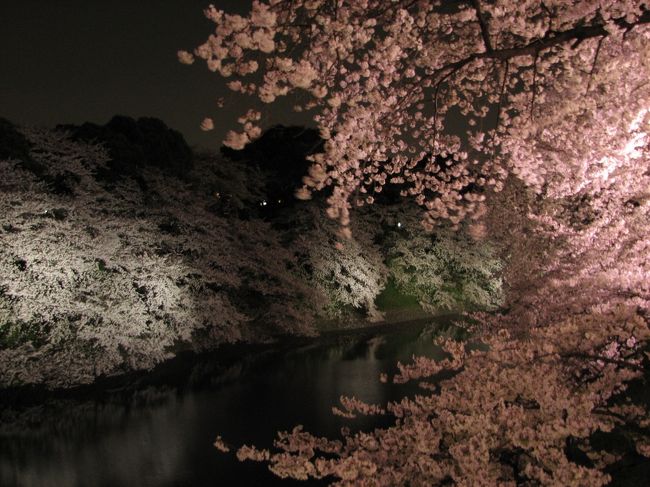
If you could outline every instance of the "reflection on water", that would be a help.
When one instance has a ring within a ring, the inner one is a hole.
[[[414,354],[434,357],[441,353],[432,343],[433,336],[441,331],[455,333],[446,319],[435,324],[410,324],[353,333],[331,335],[296,345],[245,351],[225,359],[221,353],[193,358],[190,364],[180,360],[113,390],[101,389],[72,398],[59,395],[37,403],[0,406],[0,486],[147,486],[292,485],[298,482],[280,482],[269,473],[264,465],[238,462],[232,454],[222,455],[212,445],[217,434],[234,444],[253,443],[259,446],[270,446],[277,430],[291,429],[297,423],[317,434],[333,436],[344,426],[371,428],[382,420],[363,418],[351,421],[331,415],[331,407],[337,404],[340,395],[353,395],[367,401],[382,403],[413,391],[412,385],[381,384],[378,380],[380,372],[393,373],[396,360],[407,361]]]

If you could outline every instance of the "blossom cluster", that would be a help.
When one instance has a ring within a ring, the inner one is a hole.
[[[528,153],[529,136],[547,126],[564,125],[563,109],[552,111],[544,109],[549,98],[562,97],[567,111],[581,105],[586,122],[616,124],[614,113],[601,120],[592,120],[590,101],[582,102],[581,95],[600,92],[630,74],[627,89],[635,91],[635,78],[642,78],[649,16],[645,2],[637,0],[611,2],[575,1],[533,1],[461,2],[449,8],[439,1],[326,0],[254,1],[249,16],[231,15],[213,6],[204,12],[216,25],[214,33],[192,53],[180,52],[179,58],[188,64],[196,56],[205,60],[210,69],[235,80],[228,83],[229,88],[268,103],[297,91],[305,99],[294,108],[311,113],[326,141],[324,153],[313,156],[314,174],[306,177],[298,194],[304,198],[312,191],[333,185],[330,215],[348,228],[350,207],[373,201],[370,194],[397,180],[408,183],[403,195],[414,197],[424,212],[423,222],[430,230],[443,219],[455,225],[467,218],[479,219],[483,212],[481,197],[501,190],[508,175],[514,173],[539,187],[549,182],[538,156]],[[592,141],[583,131],[564,131],[565,154],[586,150]],[[238,149],[255,136],[247,129],[228,134],[225,144]],[[603,142],[593,146],[593,152],[600,154],[600,175],[608,172]],[[636,104],[641,107],[647,99],[643,93]],[[438,156],[450,157],[440,166]]]

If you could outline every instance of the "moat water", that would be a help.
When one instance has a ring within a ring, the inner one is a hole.
[[[442,352],[432,344],[436,335],[458,333],[449,317],[431,321],[394,325],[349,332],[330,333],[313,340],[298,340],[273,346],[231,347],[210,354],[181,357],[150,372],[75,391],[0,398],[0,486],[68,487],[123,486],[230,486],[323,485],[322,481],[304,482],[282,481],[274,477],[263,464],[237,461],[234,455],[221,453],[212,445],[219,434],[232,445],[251,444],[269,448],[278,430],[291,430],[297,424],[318,435],[337,436],[343,426],[366,430],[387,424],[388,419],[361,418],[349,420],[332,415],[331,407],[339,404],[340,395],[354,396],[373,403],[385,403],[416,391],[416,385],[381,384],[379,380],[380,373],[394,374],[396,361],[407,362],[414,354],[441,358]]]

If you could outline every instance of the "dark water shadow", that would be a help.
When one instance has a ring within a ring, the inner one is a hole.
[[[298,423],[317,435],[337,436],[343,426],[365,430],[388,424],[386,419],[363,418],[350,420],[331,415],[331,409],[342,395],[353,395],[368,402],[383,403],[416,391],[413,385],[380,384],[379,373],[394,373],[396,360],[407,361],[414,354],[442,358],[442,352],[432,344],[433,335],[456,333],[449,317],[434,321],[416,322],[350,332],[329,333],[316,340],[295,340],[272,346],[225,347],[214,353],[199,355],[184,354],[148,373],[101,381],[94,385],[69,391],[47,392],[37,389],[5,391],[0,402],[0,486],[202,486],[291,485],[298,482],[281,482],[269,473],[266,466],[248,462],[241,464],[231,454],[221,454],[212,446],[217,434],[235,445],[255,443],[259,447],[270,447],[276,431],[292,429]],[[314,481],[298,485],[323,485]]]

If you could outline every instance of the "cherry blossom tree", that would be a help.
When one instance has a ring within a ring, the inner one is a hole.
[[[396,286],[402,293],[416,297],[422,309],[438,314],[442,310],[495,310],[503,303],[502,281],[501,275],[504,262],[497,253],[498,247],[486,239],[477,240],[471,236],[472,225],[465,225],[458,231],[438,227],[433,234],[425,230],[419,223],[419,215],[414,205],[396,205],[397,213],[392,219],[392,231],[387,234],[384,244],[389,272]]]
[[[292,228],[283,234],[295,254],[305,280],[323,295],[321,315],[336,321],[338,326],[348,321],[352,326],[359,326],[362,312],[367,320],[376,322],[386,317],[377,305],[379,297],[389,284],[405,299],[414,299],[426,314],[435,315],[443,312],[473,309],[493,310],[502,303],[501,271],[503,263],[497,253],[497,247],[486,241],[474,241],[467,233],[467,229],[455,232],[437,228],[434,234],[425,231],[419,223],[417,206],[385,203],[370,205],[358,210],[351,224],[352,236],[341,242],[338,236],[338,224],[327,217],[321,201],[312,201],[293,206],[273,218],[281,228]]]
[[[341,407],[333,408],[334,413],[353,418],[357,415],[388,415],[394,417],[395,425],[366,432],[343,431],[340,440],[317,437],[298,427],[278,435],[273,451],[243,445],[236,451],[239,460],[269,461],[269,469],[280,477],[297,479],[326,478],[340,486],[446,485],[563,485],[596,486],[607,484],[609,477],[601,470],[619,458],[590,444],[593,431],[609,432],[616,427],[641,425],[627,429],[640,454],[650,456],[647,415],[643,407],[615,399],[622,392],[621,382],[640,376],[642,355],[635,337],[648,339],[648,325],[638,316],[628,315],[625,330],[603,316],[592,321],[571,319],[551,327],[535,329],[524,341],[514,338],[505,330],[485,340],[489,351],[468,351],[462,343],[444,340],[439,343],[451,356],[442,362],[420,357],[409,364],[398,364],[399,371],[393,378],[396,383],[419,380],[423,393],[387,405],[367,404],[353,398],[341,397]],[[566,456],[567,445],[585,453],[589,460],[580,464]],[[441,371],[454,371],[453,377],[443,381],[432,379]],[[217,438],[216,447],[225,451],[231,449],[222,438]]]
[[[510,303],[518,302],[526,321],[538,324],[551,319],[551,310],[588,310],[592,293],[647,308],[645,217],[648,184],[647,157],[650,86],[647,82],[650,11],[644,1],[590,2],[474,1],[444,2],[432,1],[253,1],[250,16],[230,15],[211,5],[204,14],[216,24],[215,33],[192,53],[179,52],[180,61],[191,63],[199,56],[212,70],[229,79],[228,87],[267,104],[284,95],[295,94],[297,110],[311,111],[325,141],[324,152],[312,156],[313,165],[297,195],[308,198],[311,191],[331,187],[328,215],[339,220],[342,236],[350,237],[350,209],[371,202],[386,184],[397,184],[423,207],[425,229],[447,219],[454,228],[469,216],[471,230],[479,237],[486,234],[485,216],[490,206],[493,237],[515,252],[505,272],[510,276]],[[253,138],[260,111],[251,109],[240,118],[244,131],[228,137],[238,146]],[[521,181],[519,211],[495,213],[495,206],[508,200],[497,193]],[[574,303],[553,299],[564,286],[586,290],[566,295]],[[525,253],[535,252],[534,263]]]
[[[198,154],[193,168],[179,178],[163,168],[144,165],[121,173],[114,168],[128,163],[102,145],[74,140],[68,131],[22,128],[20,150],[5,151],[0,163],[5,178],[0,183],[0,270],[0,385],[42,383],[52,388],[91,382],[98,376],[152,367],[183,348],[208,349],[224,342],[267,340],[279,334],[316,335],[316,318],[326,319],[328,326],[359,325],[361,321],[376,321],[382,317],[374,302],[390,274],[384,260],[401,239],[380,245],[383,231],[376,221],[387,216],[387,210],[376,205],[355,222],[354,238],[337,247],[336,223],[327,217],[318,200],[286,207],[284,224],[276,214],[272,222],[264,220],[260,204],[266,196],[267,179],[250,160],[234,161],[207,153]],[[417,263],[432,272],[434,268],[424,259]],[[443,245],[453,246],[452,239],[442,240]],[[469,263],[474,252],[466,251]],[[112,164],[112,177],[105,177]]]
[[[299,429],[280,435],[275,452],[240,448],[239,457],[266,460],[277,475],[297,478],[334,476],[340,485],[435,485],[439,484],[482,485],[526,483],[546,485],[603,485],[608,479],[600,469],[613,460],[589,447],[592,433],[631,423],[647,435],[647,410],[616,403],[627,382],[642,373],[649,324],[650,272],[648,216],[650,101],[649,67],[650,11],[646,1],[462,1],[408,0],[382,1],[272,0],[254,2],[249,16],[230,15],[212,6],[205,11],[217,29],[194,53],[179,52],[182,63],[204,58],[210,69],[229,79],[228,88],[268,104],[283,96],[293,96],[296,110],[310,112],[325,141],[323,153],[312,155],[312,166],[297,194],[303,198],[329,187],[329,216],[339,221],[342,237],[351,237],[351,208],[371,204],[386,185],[395,184],[422,207],[424,228],[442,224],[457,228],[465,224],[478,240],[487,238],[499,246],[505,262],[506,308],[495,314],[476,314],[490,351],[467,354],[459,344],[449,344],[453,359],[440,365],[421,358],[403,369],[397,380],[423,378],[447,368],[458,372],[436,392],[390,405],[364,405],[352,398],[342,404],[365,413],[389,412],[398,418],[395,426],[370,433],[344,434],[342,440],[317,439]],[[225,143],[238,148],[254,138],[260,110],[252,110],[239,119],[243,130],[230,133]],[[566,444],[576,444],[593,460],[579,464],[566,456]],[[649,455],[647,437],[634,438],[640,454]]]
[[[201,350],[226,342],[261,339],[280,333],[313,335],[317,298],[308,284],[289,269],[296,266],[292,251],[281,246],[278,233],[260,219],[245,221],[214,212],[213,205],[219,201],[213,189],[225,185],[215,170],[214,156],[200,158],[185,182],[156,168],[144,168],[139,175],[147,181],[146,191],[131,176],[109,183],[98,181],[97,174],[110,160],[106,148],[97,144],[74,141],[65,132],[40,129],[22,129],[30,143],[30,168],[38,167],[38,175],[19,160],[0,159],[0,190],[0,386],[41,383],[48,387],[65,387],[92,382],[98,375],[114,375],[130,370],[147,369],[173,356],[175,350],[186,348]],[[237,188],[229,178],[231,191]]]
[[[306,277],[326,298],[324,305],[325,316],[339,320],[346,317],[345,312],[350,308],[364,311],[370,321],[381,321],[383,314],[376,308],[375,300],[386,284],[388,276],[388,270],[385,265],[382,250],[373,240],[377,232],[376,226],[366,218],[356,221],[354,238],[350,238],[343,244],[337,242],[336,224],[325,216],[322,208],[314,205],[307,208],[305,217],[309,220],[300,224],[300,231],[293,243],[294,251],[299,255],[305,255],[304,263],[311,270]],[[288,216],[295,223],[297,211],[293,210]]]
[[[324,153],[313,156],[313,167],[297,195],[307,198],[311,191],[333,186],[329,214],[341,222],[343,234],[347,234],[351,207],[373,200],[366,194],[381,190],[386,183],[408,183],[403,194],[413,196],[424,209],[424,224],[430,227],[443,218],[456,224],[467,216],[480,217],[486,191],[500,190],[511,171],[524,176],[532,172],[538,185],[544,185],[544,173],[534,168],[538,160],[531,154],[521,158],[518,149],[527,150],[527,136],[546,126],[574,129],[576,120],[560,111],[546,110],[547,101],[555,96],[565,98],[564,108],[581,117],[579,125],[606,124],[613,127],[621,125],[605,110],[594,110],[603,92],[613,86],[634,91],[635,107],[647,105],[647,87],[643,82],[649,13],[646,2],[629,0],[612,2],[566,1],[473,1],[445,2],[432,0],[362,1],[329,0],[255,1],[249,16],[231,15],[211,5],[204,14],[217,25],[213,34],[192,53],[179,51],[179,61],[190,64],[198,57],[206,61],[208,68],[229,79],[228,88],[269,104],[284,95],[295,94],[297,111],[310,111],[326,142]],[[259,134],[260,110],[253,109],[241,114],[241,132],[230,131],[224,143],[238,149]],[[578,138],[565,137],[565,152],[584,150],[590,138],[586,130]],[[452,155],[443,166],[437,162],[437,155]],[[628,106],[627,117],[637,117],[638,111]]]

